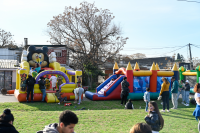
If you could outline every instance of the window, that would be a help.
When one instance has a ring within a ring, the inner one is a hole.
[[[62,57],[62,50],[54,50],[54,51],[56,55],[56,57]]]
[[[8,90],[11,90],[12,88],[12,71],[0,71],[0,89],[5,88]]]

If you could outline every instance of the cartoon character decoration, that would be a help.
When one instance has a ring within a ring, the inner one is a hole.
[[[26,91],[26,80],[27,74],[23,73],[24,74],[20,74],[21,78],[21,91]]]
[[[77,82],[82,83],[82,74],[81,76],[77,76]]]
[[[50,83],[49,78],[45,78],[46,83],[45,84],[47,90],[50,89]]]
[[[34,78],[39,74],[35,71],[32,72],[32,77]]]
[[[26,51],[28,51],[27,60],[29,63],[31,68],[32,67],[39,66],[44,67],[48,67],[49,65],[49,58],[47,54],[48,50],[48,47],[45,46],[41,49],[36,49],[35,46],[29,46],[28,50]]]
[[[63,80],[62,82],[63,78],[62,76],[58,76],[57,81],[57,87],[59,90],[59,86],[64,83],[63,82]]]

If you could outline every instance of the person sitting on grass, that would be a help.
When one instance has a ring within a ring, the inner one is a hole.
[[[134,107],[131,101],[131,99],[129,99],[125,106],[125,109],[134,109]]]
[[[129,133],[152,133],[151,127],[147,124],[145,123],[138,123],[136,124],[131,128]]]
[[[19,133],[15,128],[13,125],[14,119],[14,118],[13,114],[12,114],[10,109],[6,109],[2,112],[4,113],[0,116],[0,133]]]
[[[151,126],[152,132],[153,133],[159,133],[160,130],[163,129],[164,124],[164,120],[161,114],[160,113],[159,109],[156,102],[155,101],[151,101],[150,103],[149,101],[149,112],[147,116],[145,118],[146,123],[150,126]]]
[[[62,97],[60,96],[64,93],[61,93],[61,90],[56,90],[56,91],[55,95],[60,102],[57,104],[64,103],[62,102],[67,101],[67,97]]]
[[[75,125],[78,123],[78,118],[76,114],[71,111],[67,110],[66,110],[62,112],[59,117],[59,123],[53,123],[46,126],[45,127],[42,131],[38,131],[37,133],[74,133],[74,129]]]

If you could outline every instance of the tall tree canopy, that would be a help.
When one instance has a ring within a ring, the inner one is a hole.
[[[114,18],[113,14],[107,9],[98,9],[93,2],[93,4],[85,2],[81,2],[79,7],[72,8],[71,6],[65,8],[64,13],[57,16],[54,16],[52,20],[48,23],[49,30],[48,32],[50,36],[50,42],[53,44],[66,45],[70,52],[70,57],[72,65],[77,68],[84,70],[84,64],[91,63],[96,66],[103,65],[108,59],[113,58],[122,49],[128,38],[124,38],[121,36],[121,30],[120,26],[115,25],[112,21]]]
[[[13,41],[12,37],[13,35],[9,32],[4,31],[6,30],[0,29],[0,47],[6,47],[8,45],[13,45]]]

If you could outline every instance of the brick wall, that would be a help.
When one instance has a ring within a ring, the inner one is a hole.
[[[105,69],[105,74],[108,74],[105,76],[105,80],[111,75],[113,74],[113,69],[107,69],[106,71]]]
[[[66,64],[66,62],[67,56],[66,58],[67,54],[67,50],[62,50],[61,48],[62,52],[62,56],[60,57],[56,57],[57,62],[61,64]],[[54,52],[54,49],[49,49],[47,53],[48,55],[52,53],[50,52]],[[58,50],[57,48],[56,50]]]

